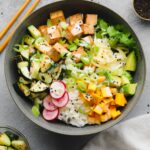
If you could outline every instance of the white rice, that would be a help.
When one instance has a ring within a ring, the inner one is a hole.
[[[88,123],[87,116],[86,114],[81,113],[76,110],[80,109],[78,108],[84,105],[82,100],[79,97],[79,92],[76,90],[69,92],[69,101],[67,105],[63,108],[60,109],[60,113],[58,117],[58,119],[63,121],[68,124],[75,125],[73,126],[81,127]]]

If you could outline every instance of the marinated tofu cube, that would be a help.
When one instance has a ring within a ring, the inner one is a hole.
[[[73,36],[80,36],[83,32],[83,31],[79,24],[74,24],[76,25],[72,25],[70,28],[70,31]]]
[[[86,17],[86,24],[88,24],[94,26],[97,24],[98,15],[94,14],[87,14]]]
[[[50,18],[53,25],[57,25],[61,22],[65,22],[65,18],[64,14],[62,10],[60,10],[50,13]]]
[[[84,34],[90,34],[90,35],[94,34],[94,26],[88,24],[84,24],[82,25],[83,33]]]
[[[70,23],[70,25],[79,24],[79,25],[83,24],[83,14],[79,13],[77,14],[75,14],[69,17]]]
[[[81,39],[85,40],[84,41],[91,45],[93,45],[94,42],[92,37],[91,36],[87,36]]]
[[[71,27],[69,26],[66,31],[65,34],[65,38],[71,41],[72,41],[76,38],[72,35],[71,31]]]
[[[60,53],[61,56],[64,56],[67,52],[68,54],[68,51],[64,46],[59,43],[56,43],[53,47],[54,51],[55,50],[59,53]]]
[[[58,62],[59,61],[61,57],[60,58],[60,53],[55,50],[52,48],[50,52],[49,50],[49,53],[46,54],[55,62]]]
[[[79,62],[81,58],[81,56],[85,55],[87,53],[85,52],[83,47],[80,47],[76,50],[78,51],[75,51],[72,53],[74,57],[74,60],[77,62]]]
[[[50,37],[50,39],[57,39],[61,38],[61,34],[59,28],[56,26],[50,26],[52,27],[48,27],[47,30],[48,33]]]

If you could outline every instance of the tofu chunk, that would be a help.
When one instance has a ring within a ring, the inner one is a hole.
[[[70,28],[69,28],[72,35],[75,36],[80,36],[83,32],[83,31],[79,24],[75,24],[75,25],[70,26]]]
[[[75,50],[72,54],[74,56],[74,60],[77,62],[79,62],[81,58],[81,56],[85,55],[87,53],[85,52],[83,47],[79,47],[76,52]]]
[[[50,26],[52,27],[48,27],[47,30],[48,33],[50,37],[50,39],[57,39],[61,38],[61,34],[59,28],[56,26]]]
[[[60,58],[60,53],[55,50],[52,48],[47,54],[54,62],[58,62],[59,61],[61,57]]]
[[[93,33],[94,35],[94,26],[92,25],[87,24],[83,24],[82,26],[83,34],[87,35],[88,34],[92,35]]]
[[[88,14],[86,15],[86,19],[85,23],[90,25],[95,26],[97,23],[98,15],[94,14]]]
[[[62,10],[60,10],[50,13],[50,18],[53,25],[57,25],[61,22],[65,22],[65,18],[64,14]]]
[[[65,38],[68,40],[72,41],[76,38],[72,35],[71,30],[69,26],[66,31]]]
[[[42,35],[47,41],[50,45],[51,45],[55,43],[59,40],[59,38],[55,39],[50,39],[50,37],[47,31],[47,28],[49,28],[45,25],[43,25],[38,28]]]
[[[59,43],[56,43],[53,47],[53,49],[57,51],[59,53],[60,53],[61,56],[66,55],[64,54],[68,53],[68,51],[64,46]]]
[[[70,23],[70,25],[79,24],[79,25],[83,24],[83,15],[80,13],[76,14],[75,14],[69,17]]]
[[[81,39],[85,40],[84,41],[91,45],[93,45],[94,42],[92,37],[91,36],[87,36]]]

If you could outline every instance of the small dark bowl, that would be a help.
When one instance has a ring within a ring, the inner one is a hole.
[[[27,150],[30,150],[30,147],[28,142],[26,138],[21,132],[14,128],[9,126],[1,126],[0,129],[0,133],[2,133],[8,131],[9,131],[15,134],[19,137],[19,139],[24,141],[25,142],[27,146]]]
[[[145,79],[146,69],[145,64],[145,60],[143,52],[141,45],[134,32],[131,28],[126,21],[117,14],[111,10],[99,4],[94,3],[92,2],[80,0],[75,0],[73,1],[70,0],[66,1],[61,1],[53,3],[43,7],[36,11],[25,20],[19,27],[13,36],[13,37],[10,42],[7,50],[6,53],[4,64],[5,68],[5,73],[7,84],[8,87],[12,97],[20,109],[28,118],[41,127],[54,132],[69,135],[84,135],[96,133],[104,130],[116,124],[120,121],[131,111],[138,101],[143,89]],[[27,100],[18,95],[14,89],[13,85],[16,81],[17,75],[17,71],[16,66],[14,63],[14,59],[15,54],[12,49],[14,45],[14,44],[19,43],[22,37],[27,31],[27,26],[31,24],[38,26],[46,23],[47,18],[49,18],[49,13],[53,11],[59,10],[62,9],[65,13],[66,17],[70,15],[78,12],[87,13],[95,13],[99,15],[99,16],[112,24],[116,24],[117,23],[125,25],[129,30],[132,34],[136,40],[138,46],[140,50],[141,57],[139,58],[137,66],[137,70],[135,74],[135,81],[138,82],[138,85],[136,93],[133,98],[131,97],[127,105],[123,110],[123,112],[121,116],[114,120],[109,121],[101,125],[88,125],[84,127],[80,128],[75,127],[59,122],[49,122],[45,121],[42,117],[36,118],[32,115],[31,110],[31,104],[27,102]]]

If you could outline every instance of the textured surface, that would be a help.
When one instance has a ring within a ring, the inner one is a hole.
[[[93,136],[79,137],[73,137],[60,135],[49,132],[38,127],[25,117],[17,107],[10,96],[6,84],[4,74],[4,56],[5,52],[0,55],[0,67],[1,71],[0,76],[1,81],[0,86],[0,97],[1,95],[0,101],[1,105],[0,106],[0,124],[6,124],[15,127],[23,133],[28,139],[31,146],[31,149],[36,150],[50,150],[48,149],[57,150],[70,150],[68,149],[76,150],[80,149],[85,142]],[[140,40],[143,47],[146,59],[146,64],[150,63],[149,55],[150,56],[149,44],[150,38],[150,22],[144,22],[138,19],[135,15],[132,9],[132,0],[121,1],[117,0],[97,0],[94,2],[98,2],[110,8],[120,14],[130,25],[138,36],[139,40]],[[134,109],[127,118],[135,117],[141,114],[149,113],[150,109],[149,91],[150,85],[150,80],[148,77],[150,73],[150,70],[147,66],[147,77],[146,81],[145,88],[139,102]],[[13,0],[13,4],[10,0],[6,1],[0,0],[0,31],[4,26],[2,23],[3,21],[5,25],[9,21],[10,17],[9,15],[15,14],[16,10],[22,5],[23,1],[21,0]],[[38,7],[41,7],[53,1],[49,0],[42,0]],[[11,11],[13,13],[7,13]],[[72,148],[69,147],[72,146]]]

